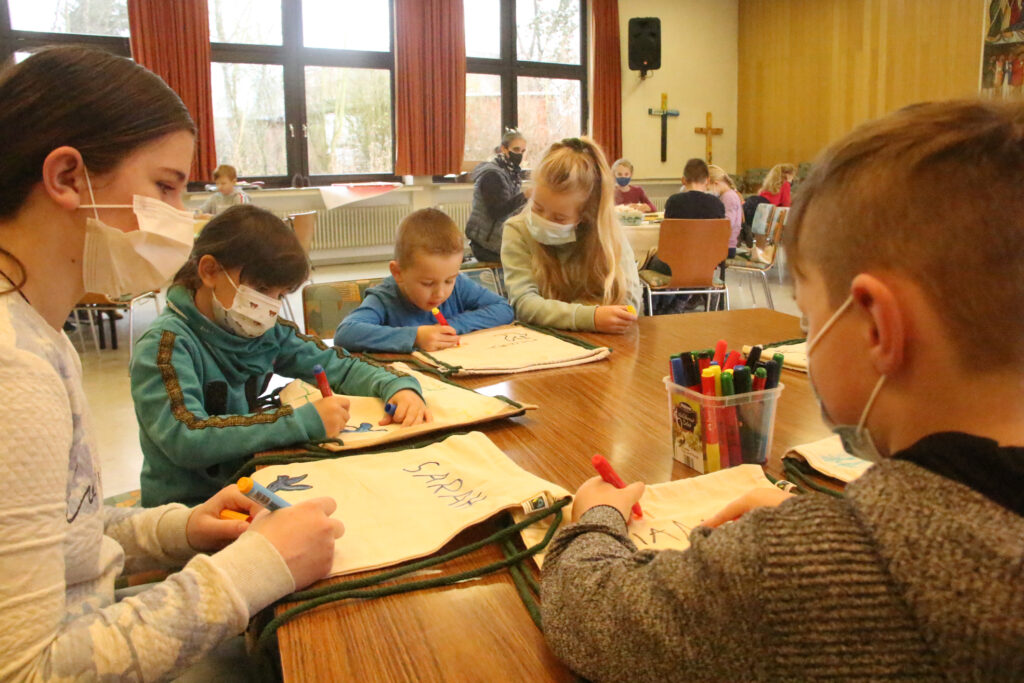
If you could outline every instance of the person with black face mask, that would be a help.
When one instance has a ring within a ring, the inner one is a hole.
[[[469,239],[473,255],[481,262],[500,262],[501,241],[504,222],[524,205],[527,199],[521,188],[521,164],[526,148],[526,140],[518,130],[507,129],[493,159],[479,164],[471,174],[474,184],[472,210],[466,226],[466,234]]]

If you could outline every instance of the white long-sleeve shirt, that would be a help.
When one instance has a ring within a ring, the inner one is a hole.
[[[197,554],[188,545],[185,531],[190,510],[178,504],[143,510],[104,508],[98,458],[82,386],[80,360],[65,334],[52,329],[17,292],[0,295],[0,497],[0,680],[76,681],[110,677],[122,680],[153,680],[169,677],[193,664],[221,641],[243,630],[251,614],[295,589],[293,579],[281,556],[263,535],[249,531],[227,548],[212,555]],[[123,571],[178,565],[191,557],[183,569],[156,586],[115,604],[114,579]]]

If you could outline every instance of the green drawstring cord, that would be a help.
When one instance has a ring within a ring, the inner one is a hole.
[[[289,608],[269,621],[259,634],[257,647],[262,650],[272,643],[278,628],[303,613],[325,604],[348,599],[361,599],[381,597],[423,589],[450,585],[489,574],[510,566],[517,587],[532,618],[540,626],[540,615],[536,600],[525,596],[526,590],[520,588],[520,582],[539,593],[539,587],[527,568],[519,566],[523,561],[543,550],[549,543],[562,521],[562,510],[572,499],[566,496],[547,508],[529,515],[519,522],[508,526],[481,540],[440,556],[429,558],[374,575],[295,593],[282,600],[287,602],[298,601],[302,603]],[[446,576],[371,588],[387,581],[463,556],[492,543],[501,543],[505,559],[477,568]],[[522,551],[516,551],[510,540],[523,529],[553,514],[553,522],[540,542]]]
[[[845,498],[844,493],[826,487],[812,480],[804,471],[798,461],[792,458],[783,458],[782,463],[787,478],[801,487],[839,498]]]

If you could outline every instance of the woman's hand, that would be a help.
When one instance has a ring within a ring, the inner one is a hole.
[[[249,528],[249,522],[244,520],[225,520],[220,517],[221,511],[225,509],[233,510],[251,516],[262,510],[261,506],[242,494],[236,485],[232,484],[220,490],[205,502],[193,508],[186,525],[186,538],[191,547],[201,552],[208,552],[219,550],[233,541]]]
[[[414,390],[404,389],[395,393],[387,402],[395,405],[396,408],[393,415],[385,415],[379,424],[383,426],[393,422],[398,423],[405,427],[432,421],[432,417],[423,400]]]
[[[598,332],[620,334],[625,332],[637,319],[637,314],[630,312],[626,306],[620,305],[610,305],[606,306],[598,306],[595,312],[595,327]]]
[[[333,564],[335,540],[344,534],[343,522],[329,517],[336,510],[336,502],[328,496],[309,500],[269,513],[262,513],[251,523],[251,529],[264,535],[278,551],[286,563],[292,575],[297,590],[305,587],[328,574]]]

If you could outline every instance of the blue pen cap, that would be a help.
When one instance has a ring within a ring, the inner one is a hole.
[[[312,370],[314,375],[324,373],[324,369],[322,365],[318,364],[314,365]]]
[[[394,415],[397,409],[397,405],[392,403],[385,403],[384,409],[387,415],[392,416]]]

